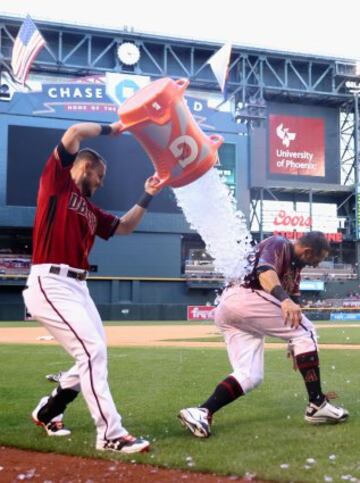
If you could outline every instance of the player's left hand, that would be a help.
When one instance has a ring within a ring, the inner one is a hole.
[[[146,179],[144,187],[145,191],[149,194],[153,196],[154,196],[159,193],[162,188],[161,184],[160,186],[160,181],[158,177],[154,176],[150,176],[150,177]]]
[[[290,325],[291,328],[296,329],[300,323],[302,318],[302,314],[300,306],[296,304],[289,298],[281,301],[281,308],[284,319],[285,325]]]
[[[116,122],[115,122],[110,125],[112,129],[112,131],[111,136],[115,136],[119,135],[122,131],[123,127],[124,127],[121,121],[120,120]]]

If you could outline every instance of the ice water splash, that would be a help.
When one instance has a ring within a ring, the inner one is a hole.
[[[174,189],[174,192],[178,205],[182,210],[190,226],[199,233],[205,243],[208,254],[213,258],[216,272],[224,275],[225,281],[240,280],[247,274],[248,256],[252,250],[251,243],[251,235],[247,229],[245,217],[242,212],[236,210],[236,202],[226,185],[222,182],[218,170],[213,168],[197,180],[183,187]]]

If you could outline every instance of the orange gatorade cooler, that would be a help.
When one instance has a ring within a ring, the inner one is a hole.
[[[163,78],[151,83],[138,91],[121,106],[118,111],[124,130],[130,130],[143,147],[149,156],[156,170],[155,175],[160,179],[160,183],[176,187],[184,186],[199,178],[215,164],[218,158],[217,150],[223,141],[222,137],[215,134],[208,136],[202,131],[195,121],[183,97],[184,92],[189,83],[188,79],[182,79],[175,81],[169,78]]]

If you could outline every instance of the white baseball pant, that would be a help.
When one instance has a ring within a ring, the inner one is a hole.
[[[224,291],[215,312],[215,323],[223,334],[225,341],[229,358],[233,369],[232,375],[239,383],[246,394],[262,382],[264,375],[264,336],[276,337],[288,342],[291,352],[296,355],[317,350],[317,340],[314,325],[303,315],[299,328],[295,329],[285,324],[281,311],[280,302],[269,294],[263,291],[253,290],[238,286],[228,288]]]
[[[86,282],[70,278],[66,276],[68,270],[80,271],[66,265],[61,265],[60,275],[49,273],[51,264],[41,264],[32,266],[23,295],[26,306],[31,315],[43,324],[50,333],[77,362],[61,379],[61,387],[79,390],[79,382],[84,397],[96,426],[98,441],[114,439],[128,434],[121,422],[121,417],[117,411],[108,385],[107,352],[105,334],[100,316],[90,295]]]

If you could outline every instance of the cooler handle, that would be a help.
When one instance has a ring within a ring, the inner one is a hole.
[[[216,134],[212,134],[209,136],[211,141],[215,144],[216,148],[220,147],[224,140],[224,138],[220,135]]]
[[[185,91],[188,86],[190,82],[189,79],[185,78],[180,78],[182,79],[178,79],[175,81],[176,83],[179,87],[182,92]]]

